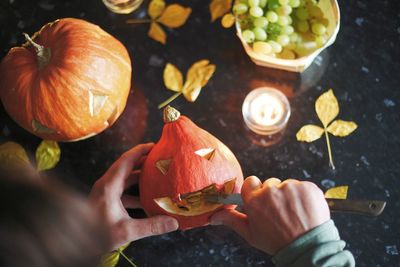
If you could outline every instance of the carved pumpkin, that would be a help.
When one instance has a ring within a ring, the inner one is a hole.
[[[11,48],[0,65],[0,90],[2,103],[9,114],[19,125],[41,138],[59,141],[73,141],[83,139],[97,134],[112,125],[123,111],[125,107],[131,84],[131,62],[126,48],[117,40],[99,27],[83,20],[70,18],[65,18],[47,24],[30,39],[26,34],[28,41],[24,46]]]
[[[184,116],[180,116],[179,112],[168,106],[164,111],[164,120],[165,124],[161,138],[148,155],[143,166],[139,184],[140,188],[140,199],[146,213],[150,216],[161,214],[166,214],[174,217],[178,220],[181,230],[196,227],[208,224],[210,216],[218,210],[224,208],[222,204],[207,203],[201,195],[211,190],[221,194],[239,192],[243,182],[243,176],[241,168],[233,153],[220,141],[211,134],[195,125],[191,120]],[[224,206],[229,209],[234,206]]]

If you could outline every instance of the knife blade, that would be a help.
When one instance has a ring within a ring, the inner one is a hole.
[[[358,214],[362,215],[375,216],[373,217],[380,215],[383,211],[386,205],[386,201],[372,200],[362,200],[342,199],[338,199],[326,198],[329,207],[332,212],[342,212]],[[214,194],[204,195],[205,200],[208,202],[243,206],[243,202],[242,198],[240,194],[236,193],[237,194],[230,194],[226,195]]]

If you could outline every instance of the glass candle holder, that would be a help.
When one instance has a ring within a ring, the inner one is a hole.
[[[255,89],[248,94],[245,99],[242,108],[242,112],[245,123],[249,129],[258,134],[263,135],[272,135],[281,131],[286,125],[289,119],[291,111],[289,101],[283,93],[276,89],[269,87],[261,87],[256,89]]]
[[[122,14],[128,14],[134,11],[135,10],[142,4],[143,0],[102,0],[106,7],[111,11],[115,13]]]

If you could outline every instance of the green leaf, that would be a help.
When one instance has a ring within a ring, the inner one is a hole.
[[[41,171],[51,169],[55,167],[59,161],[60,159],[61,151],[59,147],[57,142],[48,140],[43,140],[36,150],[36,157],[37,167],[38,171]]]
[[[122,246],[116,250],[113,251],[105,254],[101,257],[101,262],[100,266],[103,267],[115,267],[119,261],[120,257],[120,252],[121,252],[128,247],[130,243],[126,244],[127,245]]]

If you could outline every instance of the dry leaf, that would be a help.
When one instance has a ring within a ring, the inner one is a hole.
[[[351,121],[336,120],[332,122],[327,129],[328,132],[335,136],[342,137],[344,137],[352,133],[357,128],[357,124]]]
[[[316,100],[315,107],[316,112],[324,127],[326,128],[330,122],[334,119],[335,119],[339,112],[339,107],[338,102],[336,98],[333,93],[333,92],[332,88],[330,90],[324,93]]]
[[[148,14],[152,19],[156,19],[157,18],[162,14],[165,9],[166,4],[165,3],[163,0],[153,0],[149,3],[148,10]]]
[[[233,14],[231,13],[229,13],[224,15],[221,21],[221,25],[225,28],[229,28],[233,26],[235,22],[235,18]]]
[[[60,159],[61,151],[59,147],[57,142],[48,140],[43,140],[36,150],[36,155],[37,169],[40,171],[47,170],[55,167],[57,163],[58,163]]]
[[[334,187],[327,190],[324,195],[326,199],[327,198],[342,199],[347,199],[348,187],[349,186],[337,186],[339,187]]]
[[[178,4],[170,4],[172,5],[168,5],[162,14],[157,20],[159,22],[168,27],[172,28],[176,28],[182,26],[186,21],[191,13],[191,8],[186,8]]]
[[[167,63],[163,73],[163,77],[165,86],[169,89],[176,92],[180,92],[182,90],[183,84],[183,77],[181,72],[173,65],[169,63]]]
[[[105,254],[101,257],[101,262],[100,266],[103,267],[115,267],[117,264],[120,258],[120,251],[122,251],[127,247],[130,245],[128,244],[121,247],[116,250],[109,253]]]
[[[150,26],[150,28],[148,34],[149,37],[165,45],[167,37],[165,32],[158,23],[154,22],[152,22]]]
[[[13,142],[7,142],[1,145],[0,146],[0,170],[16,170],[25,168],[31,165],[27,154],[25,150],[20,144]]]
[[[211,15],[211,21],[213,22],[220,17],[229,12],[230,12],[232,3],[232,0],[212,0],[209,6],[210,11]]]
[[[311,142],[312,142],[320,138],[324,132],[324,129],[318,126],[309,124],[311,125],[306,125],[304,126],[297,132],[296,137],[298,141]]]
[[[212,76],[215,71],[216,66],[212,64],[208,65],[210,61],[206,60],[200,60],[192,65],[188,71],[186,81],[183,87],[182,92],[184,96],[188,101],[193,102],[195,101],[200,93],[202,87],[204,87]]]
[[[302,141],[311,142],[320,138],[323,133],[325,133],[328,152],[329,158],[329,163],[333,170],[335,169],[328,132],[335,136],[342,137],[346,136],[353,132],[357,127],[357,123],[339,120],[332,122],[339,113],[339,105],[337,100],[333,93],[332,88],[330,90],[324,93],[316,100],[315,107],[316,112],[324,127],[323,129],[315,125],[308,125],[304,126],[297,132],[296,136],[298,141]]]

